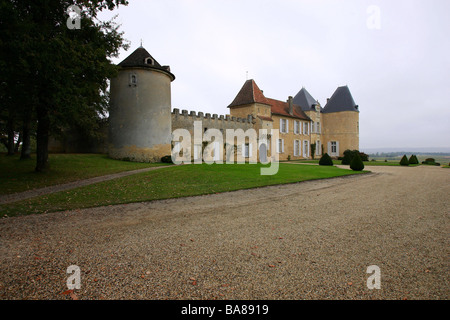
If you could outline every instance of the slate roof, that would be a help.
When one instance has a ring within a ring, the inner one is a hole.
[[[259,103],[263,104],[270,105],[270,103],[256,84],[254,80],[251,79],[246,81],[241,89],[233,101],[228,107],[234,107],[249,104],[255,103]]]
[[[309,111],[314,108],[314,106],[318,104],[317,102],[305,88],[302,88],[295,96],[293,99],[293,103],[301,107],[303,111]]]
[[[163,71],[169,75],[174,81],[175,77],[170,71],[170,66],[161,66],[150,54],[146,49],[141,46],[138,48],[126,58],[117,65],[124,68],[129,67],[137,67],[153,69],[157,69]],[[150,58],[153,60],[153,64],[146,63],[146,58]]]
[[[352,111],[359,112],[358,107],[354,101],[349,89],[348,86],[342,86],[338,87],[326,104],[322,111],[323,113],[327,113],[347,111]]]

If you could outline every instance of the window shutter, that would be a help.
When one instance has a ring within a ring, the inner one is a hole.
[[[283,119],[280,119],[280,126],[279,124],[280,128],[280,132],[283,132]]]
[[[327,151],[328,155],[331,155],[331,142],[328,142],[327,145]]]
[[[290,132],[289,131],[289,120],[286,119],[286,133]]]
[[[280,153],[280,147],[279,149],[280,143],[281,138],[280,140],[279,138],[276,144],[276,152],[279,153]]]
[[[282,139],[282,151],[284,154],[284,139]]]
[[[339,152],[339,141],[336,141],[336,153],[338,157],[340,153]]]

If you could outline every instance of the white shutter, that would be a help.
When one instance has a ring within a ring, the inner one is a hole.
[[[336,141],[336,154],[338,157],[340,153],[339,152],[339,141]]]
[[[276,144],[276,152],[279,153],[280,153],[280,140],[282,139],[278,139],[277,143]]]
[[[286,119],[286,133],[290,132],[289,131],[289,120]]]
[[[282,139],[282,153],[284,153],[284,139]]]
[[[280,132],[283,132],[283,119],[280,119]]]
[[[331,150],[332,152],[331,147],[331,142],[328,142],[327,145],[327,151],[328,155],[331,155]]]

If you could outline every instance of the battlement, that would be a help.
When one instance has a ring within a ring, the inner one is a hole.
[[[219,122],[227,122],[242,123],[253,124],[254,119],[252,115],[248,115],[248,118],[232,117],[229,115],[222,115],[206,113],[200,112],[196,113],[195,111],[181,110],[175,107],[172,112],[172,118],[176,119],[183,116],[186,120],[191,119],[192,121],[196,121],[211,120]]]

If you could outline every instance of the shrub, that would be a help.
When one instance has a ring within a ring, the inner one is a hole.
[[[400,165],[404,166],[408,166],[409,164],[408,157],[407,159],[406,155],[404,155],[401,160],[400,163]]]
[[[342,160],[342,162],[341,164],[345,165],[349,165],[354,157],[356,156],[354,155],[359,155],[362,161],[369,161],[369,156],[366,154],[357,150],[348,150],[348,149],[344,151],[344,157],[343,157],[338,160]]]
[[[161,159],[161,162],[166,163],[173,163],[172,160],[171,156],[169,155],[165,155],[167,156],[163,156]]]
[[[364,169],[364,165],[360,155],[358,154],[360,153],[356,153],[352,159],[350,164],[350,168],[355,171],[361,171]]]
[[[369,155],[362,152],[359,152],[359,156],[360,155],[362,161],[369,161]]]
[[[354,156],[352,151],[350,150],[345,150],[344,153],[344,157],[340,160],[342,160],[341,164],[344,165],[348,165],[350,164],[353,157]]]
[[[434,163],[435,161],[435,159],[433,158],[428,158],[424,160],[427,162]]]
[[[319,163],[319,165],[332,166],[333,164],[333,162],[330,156],[326,153],[320,158]]]
[[[411,157],[409,159],[409,164],[419,164],[419,162],[416,156],[417,155],[411,155]]]

